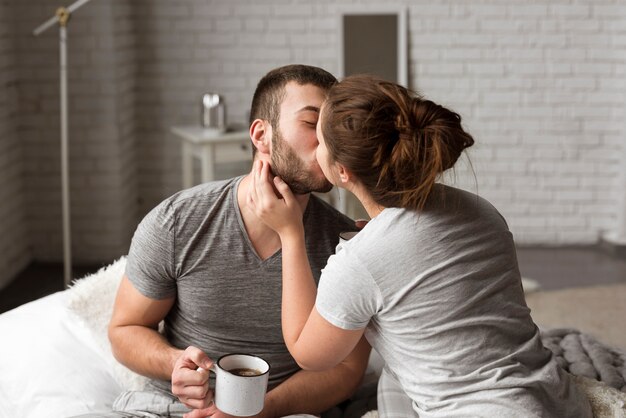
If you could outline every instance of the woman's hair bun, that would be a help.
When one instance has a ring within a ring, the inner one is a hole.
[[[440,174],[454,165],[465,148],[473,145],[474,139],[462,128],[460,115],[396,84],[365,75],[349,76],[333,87],[329,93],[322,120],[322,130],[331,159],[340,162],[362,182],[376,202],[386,207],[422,208]]]

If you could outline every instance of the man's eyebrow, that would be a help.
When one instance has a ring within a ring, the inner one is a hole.
[[[319,113],[319,107],[311,106],[304,106],[304,107],[300,109],[295,113],[299,113],[308,111],[312,111],[318,113]]]

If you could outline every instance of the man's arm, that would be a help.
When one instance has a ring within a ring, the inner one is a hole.
[[[173,348],[157,330],[159,322],[166,316],[174,302],[174,298],[155,300],[146,297],[136,290],[125,275],[121,282],[116,299],[112,318],[109,327],[109,337],[115,358],[121,363],[140,374],[157,379],[171,380],[176,363],[184,362],[177,367],[182,375],[196,375],[188,377],[198,380],[195,384],[200,392],[195,397],[195,401],[189,398],[181,400],[193,408],[206,408],[211,399],[200,387],[205,387],[208,373],[195,372],[196,364],[210,360],[200,350],[189,348],[185,351]],[[265,408],[261,416],[266,417],[279,417],[295,413],[318,413],[326,410],[346,399],[355,391],[361,381],[367,364],[370,350],[369,345],[364,339],[345,360],[332,369],[321,372],[299,371],[267,394]]]
[[[172,381],[172,393],[176,395],[180,401],[190,408],[205,408],[213,398],[208,385],[209,374],[208,370],[212,362],[201,350],[195,347],[188,347],[183,351],[172,346],[158,331],[158,324],[167,314],[173,305],[175,297],[158,300],[151,299],[138,292],[125,275],[122,280],[118,291],[111,321],[109,327],[109,337],[115,358],[124,365],[138,373],[156,379]]]
[[[108,333],[113,353],[117,360],[132,370],[142,375],[157,379],[167,380],[171,379],[173,368],[182,351],[171,346],[158,331],[158,324],[166,315],[173,305],[175,297],[159,300],[150,299],[135,289],[125,274],[117,293],[112,317],[109,326]]]

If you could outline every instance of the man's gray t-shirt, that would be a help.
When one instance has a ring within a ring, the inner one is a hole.
[[[230,180],[208,183],[177,193],[154,208],[139,225],[133,238],[127,261],[126,274],[138,291],[149,298],[160,299],[176,295],[175,304],[164,320],[164,335],[173,346],[184,349],[191,345],[201,349],[214,360],[227,353],[251,353],[262,357],[271,364],[270,387],[274,387],[299,369],[285,346],[281,329],[282,255],[281,250],[262,261],[254,249],[246,232],[237,202],[237,189],[242,177]],[[354,222],[317,197],[311,195],[304,216],[307,252],[316,281],[338,242],[339,233],[355,229]],[[152,386],[171,394],[170,381],[154,381]]]
[[[388,207],[329,259],[320,279],[316,307],[320,314],[334,325],[344,329],[366,328],[365,337],[386,361],[386,371],[393,375],[413,401],[413,407],[420,418],[449,417],[544,417],[549,418],[590,417],[589,404],[543,346],[536,326],[532,320],[524,298],[513,239],[503,218],[491,204],[473,194],[445,186],[437,186],[423,211],[417,212]]]

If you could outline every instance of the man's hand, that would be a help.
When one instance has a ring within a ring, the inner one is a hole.
[[[212,400],[207,407],[200,409],[196,409],[184,415],[184,418],[203,418],[207,417],[216,418],[236,418],[236,417],[226,414],[219,410]],[[263,411],[257,415],[249,418],[274,418],[278,416],[272,408],[270,400],[266,397]]]
[[[183,416],[185,418],[203,418],[207,417],[216,418],[238,418],[233,416],[226,414],[222,412],[216,407],[214,403],[212,403],[206,408],[193,410],[192,412],[188,413]],[[257,415],[250,417],[251,418],[268,418],[276,416],[265,413],[265,409],[264,411]]]
[[[196,409],[188,413],[183,415],[183,418],[204,418],[208,417],[215,418],[230,418],[231,416],[220,412],[212,401],[207,408],[200,409]]]
[[[209,370],[213,363],[206,354],[196,347],[189,346],[182,354],[175,363],[171,377],[172,387],[172,393],[186,406],[190,408],[199,410],[207,408],[212,403],[213,397],[213,392],[209,388]],[[194,415],[191,417],[202,416],[208,416],[206,415]]]

